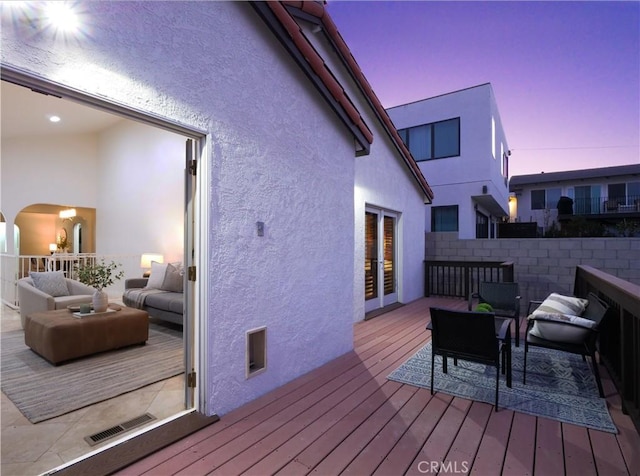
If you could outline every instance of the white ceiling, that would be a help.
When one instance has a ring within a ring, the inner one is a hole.
[[[76,134],[95,133],[107,128],[124,119],[118,116],[84,105],[68,100],[33,92],[27,88],[15,85],[6,81],[1,81],[0,92],[1,116],[1,138],[6,139],[27,136],[38,136],[58,134]],[[48,118],[54,114],[60,117],[61,121],[57,123],[51,123]]]

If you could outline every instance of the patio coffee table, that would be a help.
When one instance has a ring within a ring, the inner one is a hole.
[[[495,325],[496,337],[505,344],[503,348],[504,352],[502,356],[502,365],[501,365],[503,373],[506,373],[506,384],[510,389],[512,386],[512,358],[511,339],[512,341],[510,322],[511,324],[511,318],[495,316]],[[430,321],[425,329],[432,330],[432,324]]]
[[[66,309],[34,313],[26,316],[24,329],[25,335],[25,344],[38,354],[55,365],[65,361],[127,346],[139,344],[145,344],[148,339],[148,314],[144,311],[112,304],[108,307],[116,312],[107,312],[80,318],[74,317],[73,313]]]

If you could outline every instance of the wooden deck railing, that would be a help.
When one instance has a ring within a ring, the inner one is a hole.
[[[610,312],[603,324],[600,335],[600,344],[599,351],[601,360],[607,368],[621,397],[623,411],[629,414],[640,434],[640,286],[634,284],[598,270],[589,266],[578,266],[576,270],[574,294],[583,298],[591,291],[610,305]]]
[[[514,276],[514,262],[472,261],[425,261],[425,297],[433,295],[468,298],[471,292],[477,292],[479,282],[513,282]]]

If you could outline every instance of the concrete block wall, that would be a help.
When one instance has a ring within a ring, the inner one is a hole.
[[[457,233],[426,233],[426,249],[425,256],[427,260],[512,261],[514,265],[515,281],[519,283],[524,314],[529,301],[533,299],[543,299],[552,292],[564,294],[573,294],[576,266],[581,265],[588,265],[640,286],[640,238],[550,238],[528,239],[482,239],[460,240]]]

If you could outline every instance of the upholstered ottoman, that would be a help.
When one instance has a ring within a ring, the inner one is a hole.
[[[110,309],[117,311],[79,318],[75,317],[69,310],[59,310],[34,313],[26,316],[24,329],[25,335],[25,344],[35,352],[54,364],[58,364],[65,361],[127,346],[146,343],[148,336],[148,312],[136,309],[114,305],[109,305]]]

